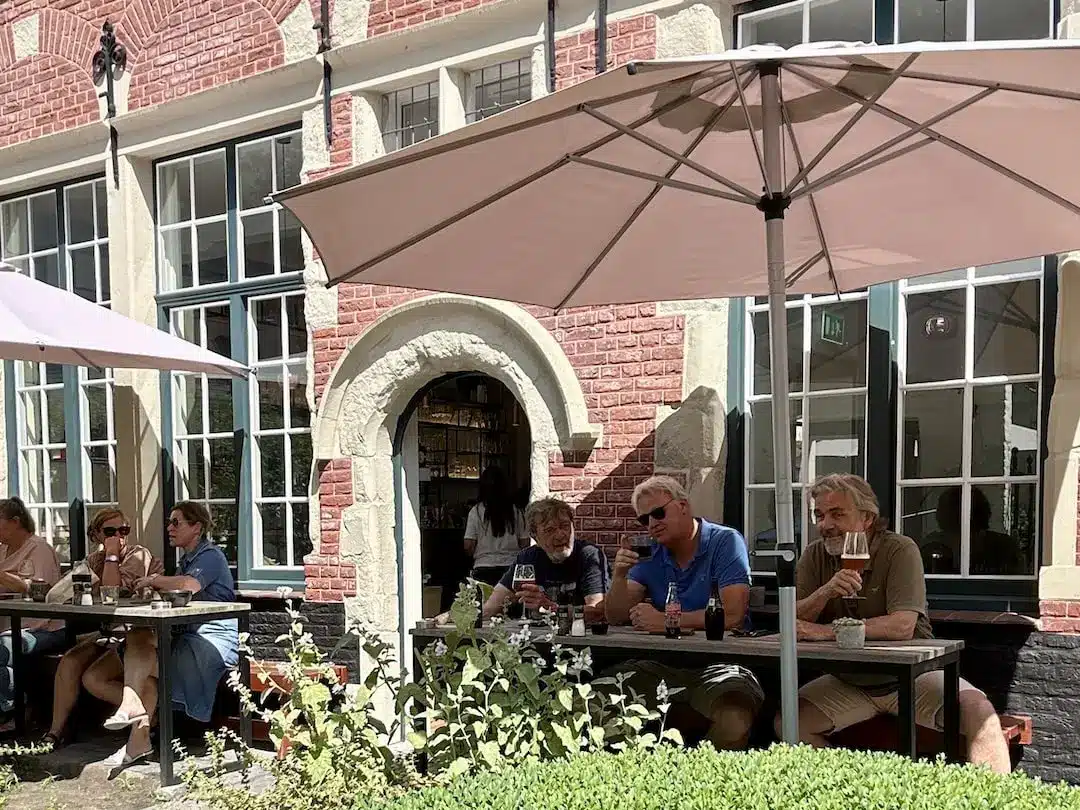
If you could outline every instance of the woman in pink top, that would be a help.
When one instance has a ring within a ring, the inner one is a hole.
[[[28,580],[41,580],[52,586],[59,580],[61,575],[59,561],[51,546],[35,534],[35,521],[19,497],[0,500],[0,592],[26,593]],[[61,622],[44,619],[26,619],[22,624],[21,637],[23,655],[43,655],[63,649],[66,644],[66,635]],[[9,716],[13,705],[12,642],[9,621],[3,618],[0,636],[0,712]]]

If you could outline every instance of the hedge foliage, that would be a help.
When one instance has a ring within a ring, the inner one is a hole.
[[[766,751],[719,753],[707,746],[691,750],[667,747],[655,751],[591,754],[560,762],[530,762],[505,770],[458,779],[445,786],[422,789],[387,803],[368,805],[373,810],[609,810],[1080,810],[1080,788],[1045,784],[1022,775],[999,776],[982,769],[938,763],[916,763],[892,754],[871,754],[835,749],[790,748],[778,745]]]

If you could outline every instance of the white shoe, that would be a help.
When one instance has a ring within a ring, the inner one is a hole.
[[[146,759],[152,754],[152,748],[133,756],[128,753],[126,744],[103,761],[106,766],[111,768],[126,767]]]
[[[129,715],[121,710],[119,710],[108,718],[103,725],[106,730],[117,731],[125,729],[143,720],[147,719],[148,715],[144,712],[136,715]]]

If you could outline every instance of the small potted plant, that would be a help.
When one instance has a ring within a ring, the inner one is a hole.
[[[835,620],[832,624],[838,647],[842,649],[862,649],[865,645],[865,623],[862,619],[845,617]]]

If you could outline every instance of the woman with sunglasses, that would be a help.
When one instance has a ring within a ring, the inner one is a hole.
[[[164,570],[162,562],[146,547],[130,542],[131,526],[122,510],[110,507],[99,510],[92,519],[88,531],[89,547],[94,549],[84,561],[76,565],[69,574],[49,591],[47,602],[66,602],[73,596],[72,576],[76,574],[90,574],[92,586],[117,586],[123,591],[134,592],[138,581]],[[79,638],[79,642],[61,657],[55,678],[52,723],[42,741],[55,748],[66,742],[67,722],[76,703],[84,678],[92,681],[91,667],[106,656],[115,656],[116,652],[102,641],[108,641],[97,632]]]

